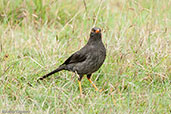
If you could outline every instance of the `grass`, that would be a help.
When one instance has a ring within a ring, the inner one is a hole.
[[[0,5],[0,93],[0,108],[1,112],[6,111],[30,111],[30,113],[107,113],[156,113],[165,114],[171,112],[171,50],[171,15],[170,0],[115,0],[99,0],[95,1],[87,0],[83,1],[79,0],[69,0],[65,1],[61,0],[56,1],[40,0],[14,0],[1,0]],[[82,81],[82,85],[84,96],[80,98],[77,80],[77,76],[70,72],[60,72],[52,76],[38,84],[36,80],[43,75],[51,71],[67,59],[71,54],[85,45],[88,40],[90,31],[93,26],[97,26],[103,28],[103,41],[107,49],[107,57],[104,64],[98,72],[94,73],[92,79],[100,89],[104,91],[97,93],[85,77]],[[32,88],[26,83],[30,82],[33,86]]]

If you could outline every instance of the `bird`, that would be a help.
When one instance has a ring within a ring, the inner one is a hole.
[[[80,93],[82,96],[82,92],[81,81],[84,75],[86,75],[88,80],[92,84],[96,91],[98,91],[98,89],[94,83],[92,82],[91,78],[92,74],[98,70],[102,65],[104,62],[106,58],[106,49],[102,41],[102,36],[101,29],[98,27],[94,27],[91,29],[90,36],[90,37],[86,45],[83,47],[78,51],[74,53],[67,59],[66,60],[63,64],[59,65],[59,67],[51,72],[43,76],[36,81],[44,80],[43,79],[48,77],[53,74],[63,70],[70,71],[76,73],[78,76],[79,77],[78,80],[79,85]]]

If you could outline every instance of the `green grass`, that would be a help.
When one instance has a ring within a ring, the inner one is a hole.
[[[170,0],[105,0],[99,1],[85,0],[86,6],[82,0],[50,0],[52,1],[44,0],[1,0],[0,3],[0,111],[30,111],[30,113],[88,113],[92,114],[123,113],[148,113],[167,114],[171,112],[171,36],[171,4]],[[103,89],[103,91],[97,93],[85,77],[82,81],[82,85],[84,96],[80,99],[79,87],[77,81],[77,76],[73,73],[64,71],[56,74],[48,78],[40,83],[36,83],[36,80],[43,75],[51,71],[66,60],[71,54],[85,45],[88,40],[90,31],[93,26],[97,26],[103,29],[103,41],[107,49],[107,57],[103,65],[98,72],[94,73],[92,79],[99,89]],[[26,83],[30,82],[33,86],[32,88]]]

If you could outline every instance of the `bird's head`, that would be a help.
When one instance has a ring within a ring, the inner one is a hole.
[[[101,40],[101,29],[97,27],[93,27],[95,28],[92,28],[90,35],[90,38],[100,38]]]

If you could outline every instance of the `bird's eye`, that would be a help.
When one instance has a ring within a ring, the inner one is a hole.
[[[93,29],[92,32],[96,32],[97,31]]]

